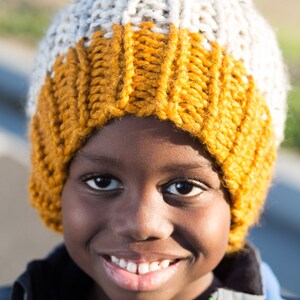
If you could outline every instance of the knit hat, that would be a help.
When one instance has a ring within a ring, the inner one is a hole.
[[[271,179],[276,155],[276,149],[282,140],[285,120],[287,83],[281,56],[273,32],[254,8],[251,0],[77,0],[57,15],[40,47],[33,74],[28,103],[28,113],[31,119],[32,167],[30,182],[31,201],[48,227],[62,232],[61,193],[68,174],[68,166],[76,151],[81,148],[93,129],[103,126],[110,120],[132,114],[141,117],[154,116],[162,120],[169,120],[179,128],[198,138],[216,161],[222,171],[223,181],[231,196],[231,211],[232,223],[227,252],[237,251],[242,248],[249,228],[258,220]]]

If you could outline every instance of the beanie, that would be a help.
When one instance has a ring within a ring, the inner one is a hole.
[[[270,184],[278,146],[283,138],[286,107],[287,80],[281,56],[273,31],[255,9],[252,0],[76,0],[56,16],[40,46],[32,77],[27,108],[30,121],[30,136],[32,147],[32,167],[30,179],[31,202],[38,211],[45,224],[56,231],[62,231],[61,193],[68,174],[68,167],[72,158],[95,128],[103,126],[111,120],[130,114],[139,117],[153,116],[161,120],[167,120],[198,139],[212,156],[221,169],[223,181],[231,196],[231,226],[227,253],[242,249],[249,228],[257,222]]]

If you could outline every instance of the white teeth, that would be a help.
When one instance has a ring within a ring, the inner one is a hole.
[[[145,274],[149,272],[150,271],[149,268],[149,264],[147,263],[141,263],[140,265],[139,263],[138,269],[138,273],[141,274]]]
[[[119,264],[120,267],[126,269],[127,265],[127,263],[124,259],[120,259]]]
[[[127,269],[126,267],[127,271],[128,271],[132,273],[136,273],[137,269],[137,264],[133,262],[131,262],[129,261],[127,265]]]
[[[170,260],[154,261],[150,263],[143,262],[143,263],[138,264],[134,262],[130,261],[126,261],[125,259],[120,259],[114,256],[111,256],[111,261],[116,264],[120,267],[127,270],[129,272],[133,273],[142,274],[141,275],[167,268],[168,268],[171,262]]]
[[[119,264],[119,259],[117,257],[113,256],[111,256],[112,263],[113,261],[115,264]]]
[[[159,266],[159,262],[152,262],[149,267],[150,271],[156,271],[161,269],[160,264]]]
[[[161,269],[162,268],[167,268],[169,266],[170,262],[170,260],[164,260],[160,262]]]

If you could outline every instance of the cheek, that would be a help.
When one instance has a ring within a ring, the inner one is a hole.
[[[231,221],[230,207],[224,202],[224,208],[211,213],[210,223],[209,221],[206,228],[206,234],[210,243],[204,245],[212,251],[219,248],[221,253],[225,252],[228,245],[229,235],[230,231]]]
[[[80,195],[74,186],[68,180],[63,188],[62,197],[62,208],[63,230],[64,238],[67,245],[70,244],[85,245],[91,238],[98,228],[99,229],[101,227],[101,223],[105,222],[104,218],[105,216],[95,209],[90,200],[91,199],[86,199]]]
[[[197,211],[190,214],[189,217],[189,231],[192,236],[190,237],[194,246],[196,252],[201,255],[208,259],[219,260],[224,256],[228,243],[230,229],[231,217],[230,211],[230,207],[226,201],[216,201],[216,203],[212,205],[205,208],[201,208]]]

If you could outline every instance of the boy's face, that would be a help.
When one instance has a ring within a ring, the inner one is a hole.
[[[169,123],[150,118],[138,118],[130,116],[113,122],[103,127],[90,138],[83,148],[78,151],[70,166],[69,177],[65,184],[62,194],[63,224],[65,241],[68,250],[75,263],[97,283],[96,288],[99,299],[104,299],[103,292],[111,299],[184,299],[193,298],[202,293],[211,283],[213,270],[225,254],[230,228],[230,209],[227,193],[222,186],[219,176],[210,158],[199,143],[189,135],[175,128]]]

